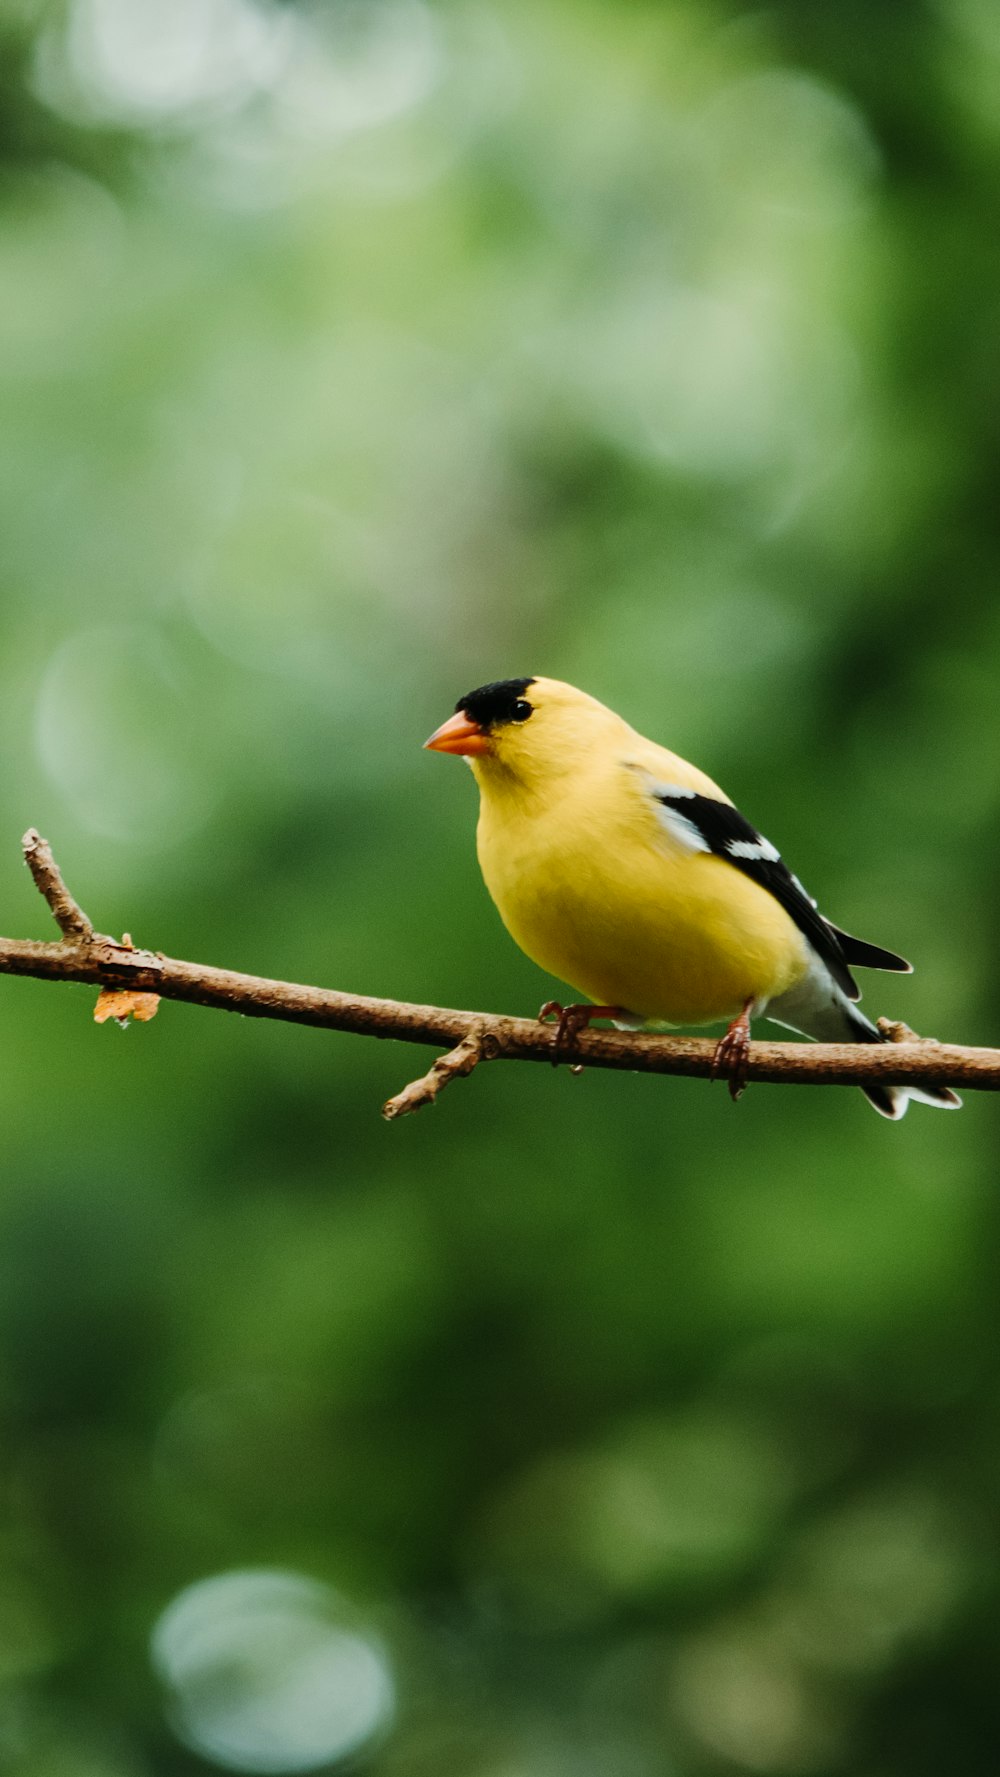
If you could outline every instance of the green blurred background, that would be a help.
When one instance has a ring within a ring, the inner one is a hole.
[[[917,959],[913,981],[869,977],[866,1007],[952,1040],[997,1040],[998,574],[1000,15],[993,0],[869,4],[424,0],[2,0],[0,7],[0,560],[2,566],[0,930],[47,937],[53,928],[19,858],[21,830],[38,824],[97,925],[183,957],[399,998],[530,1013],[553,988],[506,940],[477,874],[469,774],[419,746],[471,685],[537,671],[576,681],[712,773],[784,849],[834,919]],[[0,1001],[0,1769],[14,1777],[153,1777],[349,1769],[383,1777],[973,1777],[996,1770],[1000,1641],[996,1103],[972,1094],[962,1114],[880,1122],[856,1091],[753,1088],[738,1107],[700,1082],[498,1066],[454,1087],[436,1110],[388,1128],[378,1106],[426,1063],[426,1052],[167,1005],[148,1028],[95,1028],[89,991],[5,980]]]

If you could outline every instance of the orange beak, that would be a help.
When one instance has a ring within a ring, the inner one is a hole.
[[[466,756],[481,755],[489,750],[488,736],[480,726],[463,713],[459,711],[435,731],[424,744],[426,749]]]

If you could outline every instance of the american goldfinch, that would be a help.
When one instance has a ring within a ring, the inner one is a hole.
[[[860,997],[851,966],[910,973],[911,965],[894,953],[849,935],[825,919],[773,845],[750,825],[713,781],[691,764],[642,736],[598,700],[563,682],[536,676],[492,682],[459,699],[455,713],[425,743],[433,751],[465,755],[479,785],[478,855],[485,882],[508,931],[531,959],[587,996],[590,1005],[542,1008],[560,1014],[559,1040],[601,1015],[627,1026],[729,1024],[716,1050],[716,1071],[727,1073],[734,1098],[743,1089],[751,1017],[761,1015],[821,1041],[875,1043],[887,1040],[854,1004]],[[950,1089],[871,1085],[861,1088],[879,1114],[898,1120],[912,1098],[952,1108],[961,1102]]]

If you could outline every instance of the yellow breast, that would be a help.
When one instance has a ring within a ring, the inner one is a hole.
[[[809,964],[805,942],[791,918],[767,891],[723,859],[685,848],[662,827],[638,776],[615,760],[601,782],[563,786],[558,799],[534,798],[513,786],[484,784],[477,845],[484,878],[508,931],[533,961],[595,1002],[618,1005],[653,1023],[693,1025],[734,1018],[748,999],[772,999],[803,977]]]

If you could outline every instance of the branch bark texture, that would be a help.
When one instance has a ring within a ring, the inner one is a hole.
[[[554,1028],[531,1019],[400,1002],[252,975],[169,957],[96,932],[66,887],[47,843],[31,828],[22,841],[26,861],[64,936],[56,943],[0,938],[0,973],[146,993],[215,1009],[447,1049],[428,1073],[388,1101],[383,1113],[391,1120],[434,1101],[445,1085],[486,1061],[511,1060],[553,1063]],[[819,1085],[932,1084],[979,1090],[1000,1090],[1000,1049],[965,1047],[918,1038],[904,1026],[884,1026],[893,1039],[882,1047],[785,1042],[752,1042],[746,1074],[749,1082]],[[712,1072],[715,1039],[590,1029],[564,1046],[559,1059],[592,1067],[708,1078]]]

